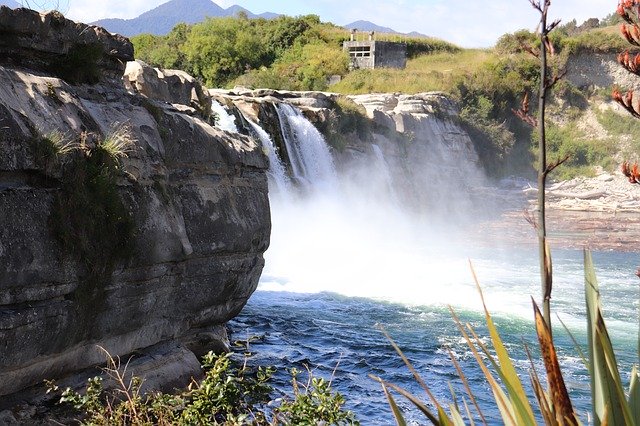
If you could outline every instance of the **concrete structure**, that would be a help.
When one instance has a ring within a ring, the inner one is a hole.
[[[354,69],[395,68],[403,69],[406,65],[407,51],[407,44],[403,42],[379,41],[375,40],[375,35],[373,31],[366,33],[368,39],[362,40],[358,40],[358,34],[357,30],[352,30],[351,35],[351,40],[343,43],[343,49],[348,52],[351,60],[350,67]]]

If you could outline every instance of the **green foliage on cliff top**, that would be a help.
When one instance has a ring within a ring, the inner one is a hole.
[[[326,90],[328,77],[332,75],[346,75],[348,71],[348,56],[342,49],[342,42],[349,38],[349,31],[329,23],[322,23],[315,14],[297,17],[282,16],[274,20],[237,18],[213,18],[191,26],[179,23],[167,36],[139,35],[132,38],[137,58],[157,67],[182,69],[203,80],[206,85],[214,87],[241,85],[252,87],[266,87],[278,89],[307,90]],[[460,48],[441,40],[430,38],[410,38],[406,40],[409,57],[417,57],[426,53],[443,52],[458,52]]]

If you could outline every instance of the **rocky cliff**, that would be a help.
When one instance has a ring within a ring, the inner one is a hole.
[[[253,139],[212,128],[207,117],[189,105],[172,104],[126,90],[121,79],[127,61],[134,59],[130,41],[96,27],[72,22],[55,13],[41,14],[23,9],[11,10],[3,6],[0,10],[0,276],[0,409],[13,401],[7,396],[47,379],[58,378],[105,361],[101,347],[113,355],[124,356],[135,353],[134,364],[150,385],[184,385],[200,369],[195,354],[225,344],[224,323],[239,312],[257,285],[263,265],[263,253],[269,244],[270,222],[266,176],[267,158]],[[189,83],[180,74],[170,83],[178,89]]]

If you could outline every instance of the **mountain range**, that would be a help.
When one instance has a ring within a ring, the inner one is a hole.
[[[105,28],[112,33],[118,33],[125,36],[131,36],[143,33],[162,35],[166,34],[177,24],[183,22],[189,24],[199,23],[209,17],[220,17],[235,16],[243,11],[250,18],[259,18],[272,19],[281,15],[269,12],[257,15],[238,5],[231,6],[225,9],[210,0],[172,0],[131,19],[102,19],[91,23]]]
[[[204,21],[208,17],[223,17],[234,16],[244,12],[251,19],[255,18],[274,19],[282,15],[276,13],[268,12],[256,14],[238,5],[233,5],[225,9],[210,0],[171,0],[142,14],[136,18],[128,19],[111,18],[99,20],[91,23],[103,27],[113,33],[117,33],[129,37],[144,33],[148,33],[156,35],[165,35],[177,24],[182,22],[192,24]],[[369,21],[359,20],[343,26],[347,29],[357,29],[361,31],[374,31],[378,33],[386,33],[401,34],[391,28],[380,26]],[[5,5],[12,8],[21,7],[21,4],[14,0],[0,0],[0,5]],[[422,37],[425,35],[415,32],[406,35],[416,37]]]
[[[9,7],[13,9],[14,8],[22,7],[22,5],[16,1],[14,0],[0,0],[0,5],[4,5]]]
[[[356,29],[360,31],[368,32],[373,31],[377,33],[395,34],[408,36],[413,37],[428,37],[425,35],[414,31],[410,33],[400,33],[391,28],[378,25],[369,21],[359,20],[345,25],[342,27],[349,29]]]

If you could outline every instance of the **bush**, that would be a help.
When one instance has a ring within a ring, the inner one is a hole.
[[[333,392],[330,382],[320,378],[315,378],[309,371],[309,382],[302,386],[297,380],[298,372],[293,369],[293,394],[291,398],[285,396],[278,404],[269,397],[272,389],[268,383],[275,369],[271,368],[250,368],[245,360],[239,365],[233,361],[231,354],[216,355],[210,352],[201,360],[205,378],[199,383],[193,382],[186,391],[173,395],[158,393],[141,394],[142,381],[136,377],[132,377],[121,367],[119,359],[108,356],[108,364],[104,371],[116,387],[110,390],[105,389],[102,378],[96,377],[88,381],[86,391],[82,394],[68,388],[61,393],[60,402],[71,406],[83,415],[82,424],[99,426],[118,425],[144,426],[149,425],[167,426],[172,425],[279,425],[358,424],[352,412],[343,410],[344,400],[340,394]],[[49,391],[60,392],[59,388],[53,382],[49,382]]]
[[[548,123],[546,133],[548,157],[551,163],[568,157],[567,161],[554,170],[550,176],[557,179],[563,180],[583,175],[593,176],[595,172],[594,166],[601,166],[605,168],[611,168],[613,164],[612,156],[615,151],[615,145],[608,141],[596,140],[585,135],[573,122],[562,127]],[[532,149],[536,151],[538,144],[538,134],[534,131]]]

